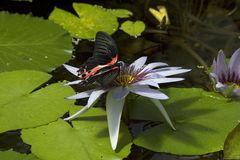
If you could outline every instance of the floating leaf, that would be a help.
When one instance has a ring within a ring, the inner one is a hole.
[[[41,18],[32,17],[28,15],[11,14],[4,12],[0,12],[0,24],[1,22],[0,31],[1,36],[0,41],[0,72],[5,71],[24,69],[31,69],[44,71],[48,72],[52,70],[56,67],[67,61],[71,58],[71,40],[69,35],[59,26]]]
[[[39,160],[37,157],[32,154],[27,154],[29,155],[25,154],[22,154],[17,152],[11,151],[13,150],[9,150],[7,151],[1,151],[0,154],[0,159],[3,160]]]
[[[58,8],[55,8],[52,12],[49,17],[49,19],[56,23],[60,25],[65,29],[73,36],[83,39],[94,39],[96,34],[98,31],[102,31],[106,32],[110,34],[114,33],[118,28],[118,24],[117,17],[125,18],[126,17],[130,16],[132,13],[129,11],[121,9],[120,10],[116,9],[112,10],[110,9],[106,9],[100,6],[87,4],[83,3],[73,3],[73,7],[78,15],[80,17],[78,17],[71,13]]]
[[[142,21],[138,21],[134,22],[128,20],[121,24],[121,27],[119,28],[128,34],[132,36],[139,36],[145,29],[145,25]]]
[[[62,87],[62,84],[60,83],[53,84],[39,90],[32,92],[35,89],[40,85],[49,79],[51,76],[45,73],[36,71],[31,71],[24,70],[20,71],[4,72],[0,74],[0,132],[24,128],[34,127],[45,124],[49,123],[56,120],[69,110],[69,107],[72,103],[72,101],[68,101],[63,98],[73,94],[73,90],[69,87]]]
[[[224,159],[230,159],[235,160],[240,159],[240,124],[238,124],[228,136],[226,139],[224,146]]]
[[[116,17],[123,18],[127,18],[131,16],[132,16],[132,12],[128,10],[124,9],[109,9],[109,13],[110,12],[116,16]]]
[[[134,141],[135,144],[157,152],[164,152],[183,155],[199,155],[218,151],[223,149],[224,141],[228,134],[237,124],[240,116],[240,103],[236,101],[230,101],[218,94],[204,91],[204,90],[194,88],[190,89],[182,88],[172,88],[164,90],[170,99],[162,102],[175,126],[176,131],[173,131],[168,125],[164,123],[151,128],[143,132]],[[156,118],[155,121],[160,121],[164,122],[161,115],[151,103],[143,98],[139,98],[131,105],[130,116],[140,119],[149,119],[154,120],[154,118],[149,118],[150,116]],[[138,112],[141,110],[142,113]]]
[[[31,129],[26,129],[22,130],[22,137],[24,141],[32,146],[31,151],[36,155],[42,159],[47,160],[53,160],[66,159],[70,160],[83,159],[89,160],[88,159],[114,160],[118,160],[122,159],[128,155],[130,151],[130,147],[131,143],[127,144],[131,141],[130,136],[126,126],[122,125],[120,133],[119,146],[117,150],[118,153],[112,150],[109,139],[107,126],[106,113],[102,110],[98,108],[93,108],[80,117],[80,118],[73,121],[73,128],[66,122],[62,120],[55,122],[49,124],[49,125]],[[77,111],[80,108],[76,108],[73,113]]]

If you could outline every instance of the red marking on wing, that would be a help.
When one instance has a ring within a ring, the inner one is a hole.
[[[109,72],[120,68],[117,66],[116,66],[112,68],[103,72],[95,74],[94,76],[95,76]]]
[[[95,75],[96,73],[97,72],[101,69],[106,67],[111,66],[117,63],[118,58],[118,54],[116,54],[116,56],[112,58],[112,60],[106,64],[104,65],[99,65],[90,70],[90,72],[85,70],[83,71],[85,72],[81,73],[87,75],[84,77],[80,75],[79,77],[81,78],[79,79],[86,80],[90,77]]]

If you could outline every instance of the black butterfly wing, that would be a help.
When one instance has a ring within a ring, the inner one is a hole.
[[[107,34],[107,33],[99,31],[101,32],[97,32],[96,37],[93,54],[93,56],[88,59],[88,60],[82,65],[87,67],[85,68],[88,70],[90,70],[99,65],[104,65],[109,63],[114,57],[118,56],[118,50],[114,40]]]
[[[118,54],[118,50],[115,42],[112,38],[111,36],[104,32],[100,31],[98,32],[97,32],[96,36],[95,45],[94,47],[93,56],[101,55],[102,56],[107,56],[111,58],[116,56]]]

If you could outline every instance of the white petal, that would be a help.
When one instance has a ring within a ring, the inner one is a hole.
[[[229,97],[232,96],[234,90],[234,86],[231,86],[230,84],[230,86],[222,84],[221,82],[217,82],[216,87],[217,91],[220,91],[225,97]]]
[[[166,77],[154,72],[152,74],[151,72],[147,74],[147,76],[146,74],[144,78],[147,79],[153,79],[164,78]]]
[[[68,117],[64,119],[65,121],[74,119],[79,116],[79,115],[83,113],[90,108],[86,107],[88,106],[84,106],[83,108],[74,114],[69,117]]]
[[[176,130],[172,123],[170,118],[168,114],[163,106],[160,102],[159,100],[153,99],[150,98],[150,99],[157,107],[160,111],[167,122],[171,127],[173,130]]]
[[[191,69],[179,69],[177,70],[169,70],[157,72],[156,73],[163,76],[169,76],[183,73],[191,71]]]
[[[154,79],[148,79],[154,82],[159,84],[163,83],[167,83],[176,82],[184,80],[184,78],[158,78]]]
[[[152,72],[156,72],[170,70],[175,70],[183,68],[181,67],[165,67],[163,68],[158,68],[151,71]]]
[[[220,82],[219,81],[216,85],[216,88],[220,89],[221,88],[226,88],[228,86],[226,85],[225,85]]]
[[[151,70],[157,67],[167,66],[169,64],[158,62],[154,62],[156,63],[151,63],[145,66],[144,69],[139,73],[146,71]]]
[[[66,86],[78,84],[83,81],[81,80],[77,80],[75,81],[69,82],[63,85]]]
[[[113,98],[113,96],[112,91],[110,91],[107,96],[106,103],[107,118],[109,131],[110,138],[112,149],[115,150],[117,146],[118,138],[119,134],[120,122],[123,108],[125,100],[126,99],[117,100]]]
[[[97,90],[93,91],[90,95],[89,100],[88,98],[88,102],[86,106],[89,107],[91,107],[93,104],[94,106],[94,104],[102,94],[106,92],[108,90]]]
[[[145,86],[131,86],[130,89],[130,91],[136,94],[147,97],[157,99],[168,99],[168,96],[167,96],[161,92],[157,90],[151,89],[149,87]]]
[[[104,92],[107,92],[104,90],[93,90],[90,95],[90,98],[88,100],[88,102],[86,106],[85,106],[80,110],[71,116],[64,119],[65,120],[70,120],[75,118],[84,112],[92,106]],[[85,95],[84,94],[84,92],[81,93],[83,94],[81,95],[86,96],[88,94],[89,97],[89,94],[90,93],[86,93],[85,91]]]
[[[113,96],[113,98],[119,100],[124,98],[128,95],[129,91],[126,87],[116,87],[118,88],[114,88],[112,92]]]
[[[130,67],[134,67],[134,69],[137,69],[135,70],[140,69],[144,66],[144,65],[147,59],[147,57],[145,56],[143,57],[142,57],[134,61],[130,66]]]
[[[132,86],[137,85],[142,85],[146,86],[147,85],[159,88],[159,87],[158,83],[154,82],[150,80],[142,80],[144,81],[139,81],[131,85],[134,85]]]
[[[78,93],[78,94],[68,97],[65,98],[67,99],[81,99],[89,97],[90,95],[94,90],[93,88],[92,90],[90,90]]]
[[[79,68],[73,67],[69,65],[65,64],[62,65],[68,70],[68,71],[76,76],[78,76],[77,70],[78,72]]]

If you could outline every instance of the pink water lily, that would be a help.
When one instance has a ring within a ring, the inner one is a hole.
[[[232,97],[236,96],[239,97],[240,95],[240,49],[237,49],[233,54],[231,57],[229,64],[227,64],[225,56],[223,51],[221,49],[218,54],[217,59],[214,59],[213,64],[213,73],[211,73],[211,75],[214,79],[216,83],[216,89],[221,92],[224,96],[228,97]]]
[[[89,109],[103,94],[107,92],[106,105],[107,116],[109,132],[112,149],[115,150],[117,146],[120,124],[121,116],[125,101],[125,98],[130,92],[141,96],[148,97],[150,101],[152,101],[160,111],[168,124],[175,130],[175,129],[166,111],[162,105],[159,100],[163,100],[168,99],[168,96],[156,89],[153,89],[148,86],[159,88],[159,84],[166,83],[175,82],[185,80],[182,78],[170,78],[166,77],[169,76],[184,73],[190,71],[189,69],[183,69],[180,67],[165,67],[168,65],[166,63],[156,62],[145,65],[147,57],[141,57],[128,66],[124,62],[120,70],[120,74],[112,81],[111,87],[107,88],[100,87],[91,90],[85,91],[66,98],[69,99],[79,99],[88,98],[87,104],[80,110],[74,114],[64,120],[71,120],[77,117],[82,113]],[[68,65],[63,65],[68,71],[77,76],[77,71],[79,69]],[[78,80],[65,84],[68,85],[77,84],[82,81]]]

